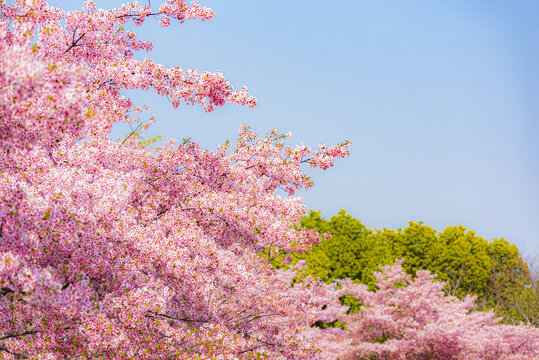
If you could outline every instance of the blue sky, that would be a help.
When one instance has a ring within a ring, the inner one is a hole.
[[[461,224],[486,239],[505,238],[518,246],[525,255],[539,255],[539,57],[539,1],[455,1],[449,2],[420,0],[400,1],[294,1],[200,0],[201,4],[216,10],[216,18],[206,22],[192,21],[162,30],[154,20],[136,29],[141,38],[153,40],[154,52],[139,57],[151,57],[163,64],[210,71],[220,70],[235,87],[246,85],[260,102],[255,110],[229,105],[207,114],[201,108],[184,105],[175,111],[166,100],[152,93],[140,92],[128,94],[139,104],[147,104],[158,119],[151,132],[166,139],[190,137],[204,147],[213,149],[227,139],[234,139],[241,122],[246,122],[261,134],[273,128],[294,134],[294,141],[315,147],[319,143],[333,144],[348,138],[352,143],[351,156],[327,171],[311,171],[316,187],[301,194],[307,206],[329,217],[342,208],[371,228],[405,228],[409,221],[422,221],[438,230]],[[70,9],[79,8],[78,1],[49,1],[53,5]],[[123,1],[95,1],[99,7],[115,7]],[[113,133],[119,137],[126,129],[117,127]]]

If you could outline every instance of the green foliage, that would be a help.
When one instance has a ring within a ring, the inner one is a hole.
[[[373,236],[375,243],[383,243],[389,249],[392,260],[396,258],[405,258],[404,268],[407,273],[412,274],[419,270],[426,269],[431,265],[437,241],[435,230],[425,225],[421,222],[417,223],[410,222],[408,227],[403,231],[401,228],[396,231],[387,229],[379,230]]]
[[[443,231],[439,233],[434,229],[420,222],[418,223],[410,222],[408,227],[403,230],[394,231],[385,229],[374,235],[378,242],[383,242],[391,249],[393,258],[405,258],[404,268],[407,273],[412,274],[419,270],[425,269],[437,274],[439,279],[448,284],[446,290],[452,295],[462,297],[469,294],[478,295],[483,294],[488,282],[492,265],[491,259],[487,251],[489,244],[485,239],[477,236],[475,232],[469,231],[463,226],[453,227],[448,227]]]
[[[448,227],[438,235],[440,249],[435,252],[436,258],[433,265],[430,269],[435,273],[439,275],[440,279],[448,283],[448,290],[452,295],[456,295],[462,298],[467,294],[480,295],[484,295],[492,267],[492,262],[488,253],[489,244],[487,240],[477,236],[474,231],[467,231],[465,227],[460,226],[456,227]]]
[[[145,140],[143,140],[139,141],[139,144],[143,147],[148,147],[152,145],[156,142],[161,140],[161,136],[160,135],[156,135],[155,137]]]
[[[373,272],[378,270],[380,264],[389,264],[394,260],[388,248],[371,236],[372,232],[358,220],[341,210],[337,216],[332,216],[329,222],[320,217],[320,212],[312,212],[302,219],[301,225],[316,230],[321,234],[330,233],[331,237],[322,241],[313,247],[312,251],[299,257],[305,259],[308,267],[306,273],[329,283],[341,278],[347,277],[365,284],[373,289],[375,282]]]
[[[446,289],[447,293],[462,298],[468,295],[478,296],[478,303],[482,309],[493,309],[507,322],[529,321],[523,310],[509,304],[516,301],[523,303],[530,297],[530,273],[516,246],[503,239],[496,239],[490,242],[461,226],[451,226],[440,232],[420,222],[416,223],[412,222],[405,229],[391,230],[385,229],[373,231],[342,210],[336,216],[332,216],[329,221],[321,217],[320,212],[312,211],[302,219],[301,226],[316,230],[321,234],[330,233],[331,237],[327,239],[323,238],[310,252],[302,254],[292,254],[294,264],[300,260],[305,260],[307,267],[299,278],[309,275],[329,283],[341,278],[350,278],[356,282],[366,284],[372,291],[375,286],[374,272],[379,270],[379,266],[392,264],[396,258],[405,258],[404,268],[407,273],[412,274],[419,270],[428,270],[437,275],[440,280],[447,283]],[[282,254],[274,260],[274,265],[283,266],[282,259],[286,255]],[[529,304],[525,310],[529,313],[531,308],[538,304]]]
[[[495,308],[497,313],[505,319],[510,319],[510,322],[517,323],[523,320],[530,321],[526,314],[535,313],[532,317],[536,319],[539,314],[536,303],[530,302],[523,302],[530,294],[534,280],[531,275],[527,264],[522,258],[517,247],[511,244],[506,239],[495,239],[490,243],[487,251],[490,257],[492,265],[488,281],[488,293],[482,299],[485,308]]]

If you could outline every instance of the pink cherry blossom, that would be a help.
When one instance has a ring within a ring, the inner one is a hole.
[[[234,145],[224,144],[215,153],[188,141],[177,145],[173,139],[156,149],[141,146],[139,134],[117,142],[109,139],[112,123],[135,122],[141,109],[119,94],[124,89],[154,89],[177,107],[182,103],[199,104],[208,112],[229,102],[254,107],[257,103],[244,86],[237,92],[222,74],[163,66],[150,59],[135,60],[134,52],[152,50],[152,43],[138,39],[136,34],[124,27],[130,21],[142,26],[148,17],[158,17],[164,27],[172,20],[211,19],[215,13],[197,4],[176,0],[166,1],[156,9],[130,2],[112,10],[99,9],[89,0],[80,11],[66,12],[39,1],[0,2],[0,226],[0,359],[76,359],[125,359],[241,359],[254,358],[295,359],[316,358],[320,350],[303,333],[315,320],[316,311],[328,302],[337,303],[334,290],[311,279],[291,286],[291,274],[275,270],[257,254],[266,249],[277,251],[308,250],[319,238],[312,230],[296,230],[306,209],[299,197],[292,196],[296,190],[313,186],[301,165],[305,163],[325,169],[333,162],[325,150],[324,160],[306,148],[292,149],[276,130],[261,137],[243,124]],[[343,146],[334,156],[338,157],[349,154]],[[291,196],[278,195],[282,189]]]
[[[403,260],[398,260],[394,266],[383,266],[380,273],[374,273],[378,283],[377,291],[369,291],[365,285],[356,284],[348,279],[340,281],[339,294],[348,294],[354,296],[361,306],[359,313],[347,314],[347,309],[333,306],[320,311],[318,317],[323,321],[330,322],[338,319],[345,324],[346,331],[337,329],[311,329],[307,335],[323,349],[322,358],[329,359],[435,359],[539,359],[539,328],[523,324],[518,326],[498,325],[493,313],[474,311],[474,297],[468,297],[464,301],[447,295],[442,291],[445,283],[435,281],[435,276],[427,271],[418,271],[415,279],[404,273],[402,266]]]

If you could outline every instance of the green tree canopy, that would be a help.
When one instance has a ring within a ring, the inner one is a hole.
[[[529,317],[524,315],[524,310],[516,308],[510,304],[524,299],[530,286],[530,272],[517,247],[504,239],[496,239],[489,242],[461,225],[448,227],[440,232],[420,222],[410,222],[408,227],[396,230],[386,229],[370,230],[357,219],[342,210],[337,214],[326,221],[319,212],[312,211],[302,219],[301,226],[318,231],[322,238],[321,242],[313,247],[311,252],[300,254],[292,254],[293,264],[300,260],[305,260],[307,267],[301,276],[312,276],[329,283],[339,279],[348,277],[359,283],[367,284],[372,290],[375,286],[373,272],[378,270],[380,265],[392,265],[397,257],[406,259],[403,265],[406,272],[412,274],[419,270],[428,270],[437,275],[440,280],[447,283],[446,293],[462,298],[468,295],[476,295],[481,308],[486,309],[492,308],[508,322],[526,321]],[[275,260],[278,266],[284,266],[280,261],[284,255]],[[324,233],[330,233],[332,237],[324,238]]]
[[[304,258],[308,267],[306,273],[327,282],[333,282],[334,280],[348,277],[359,282],[366,284],[373,288],[375,284],[375,280],[372,274],[379,269],[379,264],[386,264],[394,260],[390,251],[385,244],[377,241],[372,235],[372,230],[367,229],[360,221],[354,218],[342,209],[336,216],[332,216],[329,221],[322,218],[319,212],[310,211],[309,216],[304,217],[301,222],[302,226],[317,230],[320,234],[329,233],[331,237],[322,241],[313,247],[312,251],[296,258]]]

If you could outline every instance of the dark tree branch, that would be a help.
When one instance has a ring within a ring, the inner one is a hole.
[[[41,332],[42,331],[34,330],[28,330],[21,333],[11,333],[6,335],[2,337],[0,337],[0,341],[12,338],[17,338],[22,337],[28,335],[30,335]]]
[[[76,40],[75,38],[77,30],[78,29],[74,29],[73,31],[72,42],[69,46],[65,51],[65,53],[66,53],[73,48],[77,46],[82,46],[79,43],[85,35],[85,33],[82,33]]]

